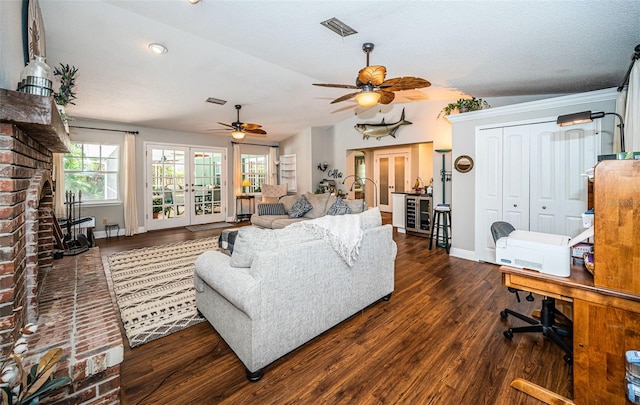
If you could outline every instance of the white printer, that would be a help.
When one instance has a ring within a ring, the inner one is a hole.
[[[571,246],[583,241],[593,235],[593,226],[574,238],[562,235],[551,234],[519,230],[515,230],[507,237],[500,238],[496,243],[496,260],[497,264],[529,269],[556,276],[566,277],[570,276],[570,252]]]

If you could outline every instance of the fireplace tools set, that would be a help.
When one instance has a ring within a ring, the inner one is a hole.
[[[66,234],[64,237],[65,246],[64,255],[69,256],[77,255],[87,251],[93,244],[93,235],[90,228],[85,228],[87,235],[81,233],[81,223],[92,221],[91,217],[81,217],[82,192],[78,190],[78,197],[76,201],[76,195],[70,191],[65,192],[65,202],[67,218],[59,222],[66,227]]]

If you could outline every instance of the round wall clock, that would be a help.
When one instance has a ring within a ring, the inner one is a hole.
[[[25,60],[25,64],[32,60],[36,54],[46,58],[46,48],[44,26],[38,0],[23,0],[23,33],[24,41],[23,41]]]

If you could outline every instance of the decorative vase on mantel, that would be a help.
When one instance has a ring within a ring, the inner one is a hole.
[[[47,96],[52,95],[52,84],[53,76],[51,68],[46,64],[44,56],[35,55],[31,61],[25,67],[22,71],[18,85],[17,91],[25,93]]]

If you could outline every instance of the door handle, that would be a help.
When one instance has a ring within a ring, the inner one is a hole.
[[[546,209],[547,207],[546,206],[542,206],[542,209]]]
[[[516,204],[512,205],[516,208],[519,206]]]

